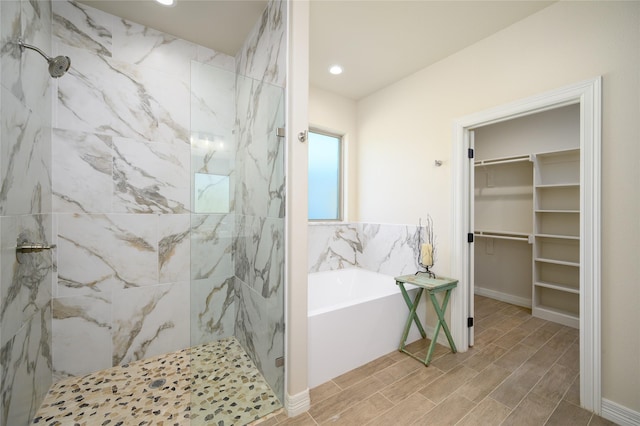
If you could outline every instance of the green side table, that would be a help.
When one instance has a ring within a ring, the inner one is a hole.
[[[458,280],[449,278],[441,277],[436,278],[430,277],[426,274],[420,274],[416,275],[408,275],[400,276],[395,278],[396,283],[400,288],[401,292],[410,312],[403,333],[398,350],[422,362],[427,366],[429,365],[433,354],[439,333],[441,328],[443,329],[453,353],[457,352],[457,350],[444,317],[452,289],[457,286]],[[426,338],[426,334],[416,311],[419,301],[425,289],[436,312],[438,319],[433,338],[430,345],[425,359],[423,360],[405,350],[405,345],[412,322],[414,322],[420,331],[422,338]],[[405,288],[406,283],[419,287],[415,299],[412,301]],[[445,292],[444,298],[441,306],[438,302],[435,295],[441,292]]]

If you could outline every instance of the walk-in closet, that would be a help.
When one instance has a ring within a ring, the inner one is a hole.
[[[473,227],[475,236],[474,259],[474,282],[476,294],[532,309],[532,315],[575,328],[579,327],[580,259],[580,105],[572,104],[477,128],[473,131],[474,164],[472,177],[474,190],[473,205]]]

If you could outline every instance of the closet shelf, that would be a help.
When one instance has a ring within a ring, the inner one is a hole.
[[[556,290],[575,294],[579,294],[580,290],[579,289],[565,284],[545,282],[541,281],[538,281],[534,283],[535,286],[540,287],[548,288]]]
[[[524,233],[513,232],[505,231],[494,231],[482,230],[480,231],[476,230],[473,234],[477,237],[486,238],[490,238],[508,240],[528,242],[530,241],[530,234]]]
[[[541,258],[535,258],[535,262],[548,263],[567,266],[577,267],[581,266],[579,262],[572,262],[559,260],[555,259]]]

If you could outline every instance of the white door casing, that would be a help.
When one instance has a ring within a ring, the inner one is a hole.
[[[482,126],[520,117],[571,104],[580,103],[580,165],[581,169],[580,186],[580,328],[580,396],[582,408],[601,414],[601,300],[600,296],[601,276],[601,224],[600,215],[601,193],[601,76],[535,96],[463,117],[455,121],[453,129],[452,178],[452,208],[453,216],[451,236],[452,240],[451,265],[452,276],[459,278],[459,285],[451,296],[451,332],[456,345],[461,351],[465,351],[470,343],[466,317],[471,311],[470,300],[472,296],[469,283],[472,250],[468,248],[467,233],[472,231],[470,214],[472,206],[471,195],[472,162],[467,157],[472,129]]]

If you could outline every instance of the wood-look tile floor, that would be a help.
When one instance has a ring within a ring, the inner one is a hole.
[[[476,331],[475,345],[466,352],[454,354],[446,346],[438,345],[431,365],[426,367],[405,354],[393,352],[310,390],[312,406],[308,412],[293,418],[281,414],[262,423],[262,425],[310,425],[333,424],[354,426],[365,425],[554,425],[611,425],[614,424],[579,407],[579,361],[578,330],[532,317],[529,310],[477,295],[475,299]],[[429,341],[422,339],[407,347],[414,353],[424,357]]]

